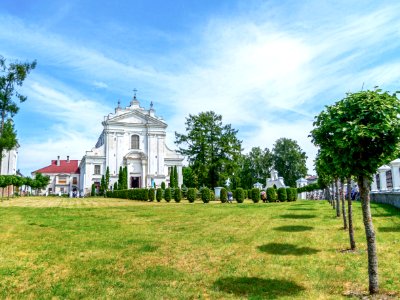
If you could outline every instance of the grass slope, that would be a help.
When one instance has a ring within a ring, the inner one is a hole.
[[[110,199],[59,199],[21,198],[0,203],[0,298],[75,298],[178,299],[198,298],[205,299],[276,299],[339,299],[349,295],[361,295],[367,292],[368,285],[366,246],[359,203],[355,203],[355,226],[358,251],[354,253],[342,251],[348,247],[348,234],[342,229],[341,219],[337,219],[334,212],[327,202],[317,201],[301,201],[289,203],[251,204],[230,204],[149,203]],[[399,257],[400,233],[400,212],[389,206],[373,204],[374,221],[377,231],[380,278],[380,287],[386,291],[400,291],[400,262]]]

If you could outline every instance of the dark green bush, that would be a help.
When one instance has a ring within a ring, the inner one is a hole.
[[[164,190],[166,189],[166,185],[165,182],[162,182],[161,185],[161,189]]]
[[[286,188],[282,187],[280,187],[280,189],[279,187],[277,191],[278,193],[278,200],[282,202],[287,201],[287,197]]]
[[[258,203],[260,200],[260,190],[257,188],[253,188],[251,191],[251,198],[254,203]]]
[[[215,201],[215,196],[214,191],[210,190],[210,201]]]
[[[164,192],[164,199],[168,202],[170,202],[172,198],[171,192],[171,188],[166,188]]]
[[[227,201],[227,190],[224,188],[222,188],[220,192],[220,200],[222,203],[226,203]]]
[[[208,203],[210,200],[210,191],[207,187],[203,187],[200,192],[201,192],[201,198],[204,203]]]
[[[243,203],[244,199],[244,190],[241,188],[237,188],[236,191],[236,201],[239,203]]]
[[[156,191],[156,198],[157,202],[160,202],[162,200],[163,196],[163,190],[161,188],[157,188]]]
[[[181,189],[179,188],[175,188],[174,191],[174,198],[175,202],[179,203],[181,201],[182,197]]]
[[[249,197],[248,190],[247,189],[243,189],[244,199],[248,199]]]
[[[294,194],[292,188],[286,188],[287,200],[289,202],[294,201]]]
[[[154,188],[150,188],[148,194],[150,203],[151,201],[152,203],[155,199],[155,196],[156,192]]]
[[[292,201],[296,201],[298,198],[298,189],[296,188],[291,188],[293,196],[292,195],[293,199]]]
[[[196,198],[196,194],[197,192],[195,188],[189,188],[187,192],[187,198],[190,203],[193,203],[194,202]]]
[[[272,202],[276,202],[277,200],[277,198],[276,189],[272,187],[268,187],[266,191],[267,195],[267,201]]]

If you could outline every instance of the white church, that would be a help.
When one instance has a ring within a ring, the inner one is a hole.
[[[125,108],[120,108],[120,102],[114,112],[104,117],[103,126],[103,130],[94,148],[86,152],[81,161],[79,167],[80,171],[79,190],[85,194],[90,194],[92,184],[100,185],[102,175],[105,175],[108,166],[110,174],[110,189],[118,179],[119,168],[127,166],[128,174],[128,180],[127,184],[128,188],[160,187],[162,182],[169,184],[169,175],[173,167],[177,166],[179,186],[183,183],[182,172],[182,168],[183,156],[168,148],[166,144],[166,131],[167,125],[163,119],[156,116],[151,104],[148,110],[141,108],[135,94],[129,106]]]

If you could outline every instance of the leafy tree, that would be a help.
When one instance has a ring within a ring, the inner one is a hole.
[[[19,110],[17,103],[14,99],[18,100],[21,103],[26,101],[27,97],[16,91],[16,87],[22,85],[27,76],[36,66],[36,61],[23,63],[15,62],[8,65],[6,63],[6,59],[2,56],[0,56],[0,136],[3,137],[3,133],[5,134],[8,129],[8,139],[2,138],[0,149],[0,154],[1,154],[3,150],[10,150],[17,145],[15,131],[6,128],[7,119],[12,118]],[[1,169],[2,155],[0,155],[0,170]],[[2,149],[3,144],[8,145]],[[11,131],[13,134],[10,135]]]
[[[314,127],[311,133],[314,143],[331,155],[337,168],[341,168],[347,177],[351,175],[356,176],[359,188],[363,214],[363,219],[367,241],[368,257],[369,289],[370,294],[379,293],[378,274],[378,267],[375,232],[372,220],[370,206],[370,184],[373,176],[378,168],[399,156],[400,136],[400,102],[396,95],[377,89],[373,91],[368,90],[355,93],[348,93],[345,98],[328,107],[315,118]]]
[[[238,131],[231,128],[231,124],[223,125],[221,115],[218,115],[214,112],[210,111],[208,112],[203,112],[198,115],[190,115],[186,120],[186,134],[175,133],[176,140],[175,142],[179,147],[179,152],[187,157],[191,169],[197,174],[198,180],[198,185],[203,186],[214,187],[220,185],[224,185],[228,177],[234,173],[238,165],[238,160],[241,150],[241,142],[237,139],[236,135]]]
[[[296,187],[296,180],[307,175],[306,159],[307,159],[306,153],[302,150],[295,140],[293,140],[286,138],[280,138],[275,142],[273,150],[273,159],[274,167],[279,174],[284,178],[285,184],[292,187]]]
[[[268,177],[273,165],[273,156],[270,150],[266,147],[263,151],[260,147],[253,147],[249,153],[245,155],[242,155],[240,162],[240,172],[239,174],[242,187],[248,189],[252,188],[255,183],[260,182],[265,182]]]
[[[192,168],[188,166],[182,168],[183,182],[184,185],[189,188],[194,188],[198,186],[198,182],[197,177],[195,173],[192,169]]]

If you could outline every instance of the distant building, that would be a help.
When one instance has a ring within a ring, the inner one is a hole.
[[[266,188],[273,187],[275,186],[276,188],[285,187],[286,187],[283,177],[278,177],[278,173],[275,169],[271,170],[271,177],[266,180]]]
[[[45,191],[46,194],[60,194],[77,195],[79,191],[79,181],[80,175],[79,164],[79,160],[70,160],[68,155],[66,160],[60,160],[60,157],[58,156],[57,160],[52,160],[50,165],[35,171],[31,173],[34,178],[36,173],[40,173],[46,176],[50,176],[50,182]]]
[[[176,152],[168,148],[166,144],[166,130],[167,126],[166,122],[156,115],[151,103],[151,108],[147,110],[141,107],[135,95],[127,108],[121,108],[119,102],[115,112],[104,117],[103,126],[103,130],[94,148],[86,152],[80,163],[80,189],[84,194],[89,194],[93,183],[97,188],[100,184],[102,175],[105,175],[108,166],[110,174],[110,190],[118,179],[120,167],[127,167],[128,173],[127,185],[129,188],[160,187],[163,181],[168,185],[170,179],[169,175],[174,166],[177,166],[179,186],[183,183],[182,172],[182,163],[184,158]]]

